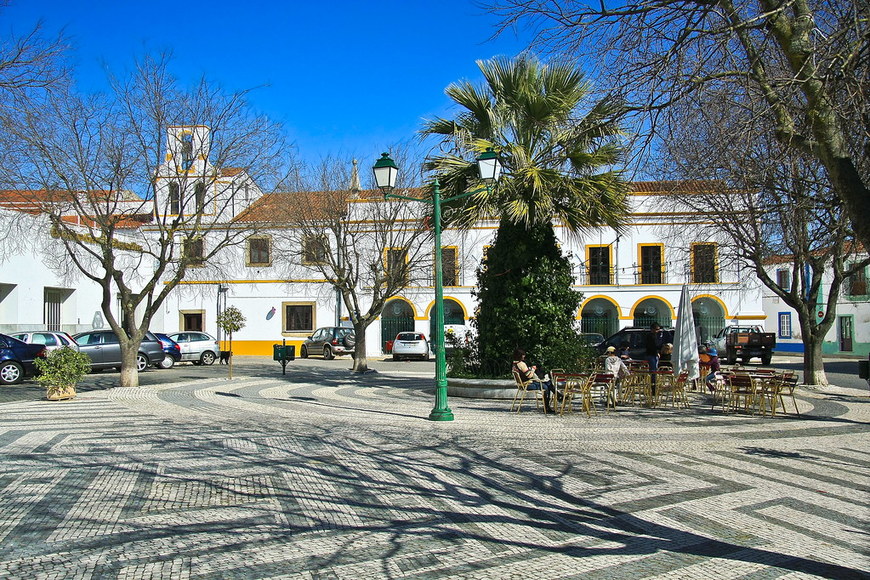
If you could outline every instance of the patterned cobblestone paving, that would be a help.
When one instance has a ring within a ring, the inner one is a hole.
[[[438,424],[424,420],[432,406],[431,379],[383,373],[356,377],[291,369],[286,376],[199,380],[130,389],[92,390],[67,403],[31,401],[0,403],[0,578],[660,578],[870,578],[870,493],[870,402],[864,393],[836,388],[800,395],[801,416],[755,417],[714,413],[696,396],[691,409],[623,409],[589,418],[581,414],[560,418],[529,412],[510,414],[505,401],[450,399],[456,421]]]

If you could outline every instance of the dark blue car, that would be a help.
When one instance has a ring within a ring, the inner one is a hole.
[[[17,384],[27,376],[32,376],[37,373],[33,361],[39,357],[45,357],[47,352],[45,345],[41,344],[29,344],[4,334],[0,334],[0,384]]]
[[[181,360],[181,349],[180,345],[164,333],[154,333],[160,342],[166,356],[164,358],[157,366],[160,368],[167,369],[171,368],[177,362]]]

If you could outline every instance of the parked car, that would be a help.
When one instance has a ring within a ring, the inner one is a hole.
[[[423,360],[429,360],[430,350],[429,344],[424,334],[417,332],[399,332],[393,342],[392,347],[393,360],[397,360],[416,358]]]
[[[646,346],[646,335],[650,332],[649,328],[630,327],[626,327],[606,339],[598,344],[597,348],[600,354],[604,354],[608,346],[614,346],[619,352],[624,342],[629,345],[629,353],[632,359],[641,360],[645,358]],[[674,335],[674,329],[670,328],[662,328],[663,334],[662,343],[673,343]]]
[[[191,361],[194,365],[212,365],[218,357],[220,353],[220,348],[216,338],[207,333],[199,331],[181,331],[183,332],[169,333],[169,338],[177,342],[181,349],[181,361]]]
[[[0,384],[17,384],[26,377],[35,375],[37,371],[34,364],[35,358],[45,357],[47,353],[46,346],[41,344],[29,344],[5,334],[0,334]]]
[[[10,336],[29,344],[40,344],[45,345],[48,351],[56,350],[65,346],[78,350],[78,346],[72,336],[64,332],[42,331],[34,331],[32,332],[21,332],[11,333]]]
[[[179,344],[173,340],[167,335],[163,333],[154,333],[160,342],[165,355],[163,360],[157,365],[159,368],[166,369],[172,368],[176,362],[181,361],[181,348]]]
[[[586,346],[595,347],[599,344],[604,341],[604,336],[599,333],[581,333],[579,336],[582,343]]]
[[[330,360],[339,355],[352,354],[355,346],[355,335],[352,328],[344,327],[324,327],[318,329],[304,341],[301,347],[300,354],[301,358],[306,358],[310,355],[321,354],[325,360]]]
[[[79,346],[79,350],[87,354],[91,359],[91,370],[100,370],[108,368],[120,368],[122,363],[120,343],[116,334],[111,330],[94,330],[77,334],[73,337]],[[162,345],[155,335],[147,331],[145,336],[140,344],[136,359],[137,369],[140,373],[151,365],[159,365],[165,357]]]

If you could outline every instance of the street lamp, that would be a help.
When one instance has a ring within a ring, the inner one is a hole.
[[[373,171],[377,187],[383,191],[385,199],[400,199],[433,205],[433,216],[435,235],[435,314],[434,347],[436,358],[436,396],[435,405],[428,418],[434,421],[452,421],[454,416],[447,404],[447,390],[446,361],[444,343],[444,319],[441,241],[441,202],[448,202],[473,195],[482,190],[478,189],[442,199],[440,193],[440,186],[436,177],[433,184],[433,194],[431,199],[419,198],[392,194],[399,168],[387,153],[383,153],[373,167]],[[489,148],[476,159],[480,176],[488,190],[498,179],[502,170],[497,156],[493,148]]]

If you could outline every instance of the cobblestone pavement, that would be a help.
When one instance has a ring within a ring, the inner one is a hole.
[[[0,578],[440,578],[869,578],[870,402],[864,392],[833,388],[799,394],[800,416],[756,417],[715,413],[694,393],[691,409],[620,409],[589,418],[580,413],[562,418],[531,412],[509,414],[507,401],[450,399],[456,421],[438,424],[425,420],[433,404],[432,379],[390,371],[352,377],[346,370],[293,366],[284,376],[241,366],[234,380],[213,376],[190,381],[185,371],[161,376],[173,382],[130,389],[89,389],[70,402],[20,401],[0,405]]]

